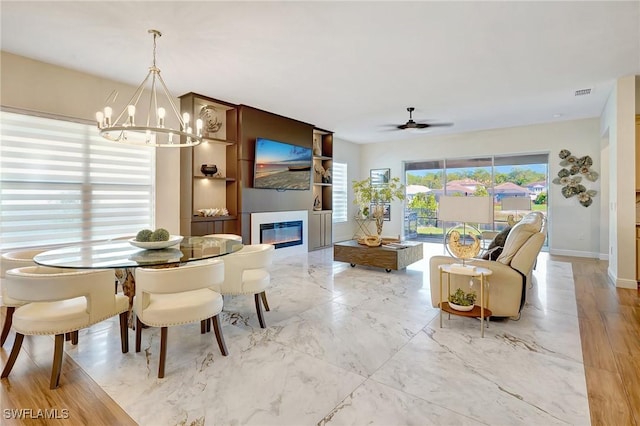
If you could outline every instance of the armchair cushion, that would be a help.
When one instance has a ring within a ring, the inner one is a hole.
[[[544,216],[539,212],[532,212],[524,216],[521,221],[514,225],[508,235],[502,252],[496,261],[509,265],[522,246],[527,242],[532,235],[540,232],[544,221]]]

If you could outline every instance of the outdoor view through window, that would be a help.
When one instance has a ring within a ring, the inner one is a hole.
[[[407,208],[405,215],[405,238],[412,239],[442,241],[446,226],[453,226],[438,219],[438,202],[441,195],[458,196],[485,196],[493,198],[494,220],[492,224],[478,224],[481,230],[499,231],[505,228],[509,221],[516,221],[530,211],[539,211],[547,215],[548,165],[548,154],[477,158],[471,159],[451,159],[405,163],[406,178]]]

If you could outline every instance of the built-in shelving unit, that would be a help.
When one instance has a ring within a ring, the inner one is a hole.
[[[333,133],[320,129],[314,129],[313,134],[313,180],[312,193],[314,201],[312,214],[310,215],[309,232],[309,245],[310,249],[315,249],[332,246],[332,206],[333,190],[332,186],[333,156]]]
[[[238,154],[237,145],[238,109],[236,105],[193,93],[189,93],[180,97],[181,113],[187,112],[194,120],[199,118],[203,120],[203,142],[198,146],[180,149],[181,162],[180,229],[182,235],[203,235],[215,233],[240,233],[237,219],[238,209],[238,169],[237,162]],[[226,208],[229,214],[224,216],[198,216],[198,209]],[[218,171],[214,176],[204,175],[200,169],[203,164],[215,164]]]

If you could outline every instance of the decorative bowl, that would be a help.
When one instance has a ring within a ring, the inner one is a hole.
[[[154,250],[167,248],[174,245],[179,244],[183,240],[183,236],[177,235],[171,235],[168,241],[162,241],[144,242],[138,241],[134,238],[129,239],[128,242],[132,245],[139,248],[148,249]]]
[[[218,170],[216,165],[214,164],[202,164],[200,170],[205,176],[212,176],[216,174]]]
[[[464,306],[455,304],[451,302],[448,302],[450,307],[455,310],[465,312],[471,311],[474,307],[475,305]]]

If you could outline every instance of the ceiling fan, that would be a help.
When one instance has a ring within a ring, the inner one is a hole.
[[[413,120],[412,114],[415,109],[414,107],[408,107],[407,110],[409,113],[409,120],[405,124],[397,125],[390,125],[399,130],[412,129],[423,129],[433,127],[448,127],[453,125],[453,123],[420,123]]]

